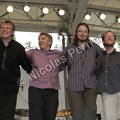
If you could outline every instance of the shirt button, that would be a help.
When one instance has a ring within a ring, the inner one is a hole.
[[[107,85],[107,83],[104,84]]]

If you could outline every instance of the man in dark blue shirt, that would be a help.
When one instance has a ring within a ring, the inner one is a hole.
[[[13,39],[15,30],[15,26],[13,22],[9,21],[3,21],[0,26],[0,37],[1,35],[0,42],[0,120],[14,120],[14,118],[16,103],[17,95],[19,87],[20,73],[20,66],[29,73],[30,73],[32,68],[31,64],[26,55],[24,47],[19,43],[14,40]]]
[[[120,102],[120,52],[118,52],[115,50],[114,45],[116,41],[116,37],[114,33],[110,31],[108,31],[104,33],[102,38],[103,44],[104,45],[106,49],[102,55],[98,57],[98,61],[97,80],[97,92],[101,94],[103,105],[104,114],[105,120],[118,120],[118,109]]]

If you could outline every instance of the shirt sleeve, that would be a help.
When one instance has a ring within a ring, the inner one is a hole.
[[[61,71],[65,69],[67,65],[67,61],[68,55],[67,46],[65,49],[61,54],[60,59],[60,63],[61,63],[59,67],[60,72]]]
[[[97,57],[98,57],[98,56],[103,54],[103,49],[98,45],[96,45],[97,55],[96,53]]]
[[[30,73],[32,69],[32,65],[30,59],[28,59],[28,58],[25,51],[24,47],[21,47],[20,53],[19,56],[20,60],[20,64],[25,71],[27,71],[27,73]]]

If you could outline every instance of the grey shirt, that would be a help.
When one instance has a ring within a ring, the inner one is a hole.
[[[97,92],[100,93],[105,92],[109,94],[114,94],[118,92],[120,92],[120,52],[116,52],[116,50],[114,50],[114,51],[109,54],[108,55],[105,51],[104,54],[98,57],[98,62],[97,77]]]
[[[90,41],[86,43],[85,48],[86,49],[83,49],[76,44],[71,44],[66,47],[63,54],[67,60],[68,61],[64,63],[60,66],[62,70],[63,69],[67,66],[68,72],[68,85],[67,85],[69,90],[72,91],[82,91],[86,88],[95,88],[96,86],[96,62],[97,56],[101,54],[102,53],[102,49],[96,44],[91,41]]]

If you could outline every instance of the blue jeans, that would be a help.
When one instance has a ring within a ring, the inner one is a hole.
[[[68,93],[69,103],[72,115],[72,120],[95,120],[97,119],[96,114],[97,111],[96,102],[97,93],[96,95],[96,89],[86,89],[83,91],[69,91]]]

